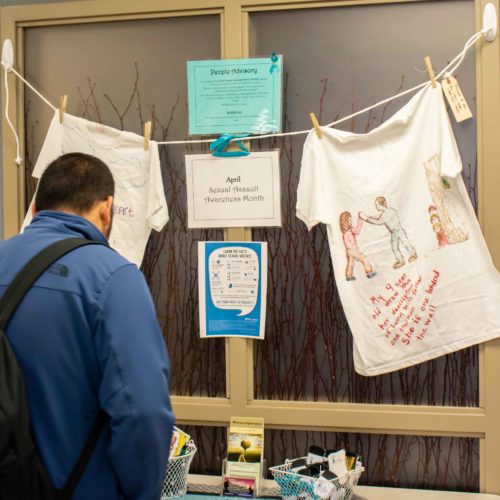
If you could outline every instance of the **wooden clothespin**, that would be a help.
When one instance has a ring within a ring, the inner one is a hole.
[[[323,138],[322,137],[322,132],[320,128],[319,124],[314,113],[312,111],[310,114],[310,118],[312,122],[316,133],[319,139]]]
[[[436,80],[434,72],[432,66],[431,60],[429,56],[426,56],[424,59],[429,75],[430,81],[431,79],[432,87],[435,88],[436,86]]]
[[[151,125],[152,125],[151,121],[148,121],[144,123],[144,150],[147,151],[149,150],[150,141],[151,139]]]
[[[59,112],[60,123],[63,123],[65,111],[66,111],[68,96],[66,95],[64,95],[60,97],[60,101]]]

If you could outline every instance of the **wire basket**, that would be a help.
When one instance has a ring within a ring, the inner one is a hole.
[[[315,491],[315,486],[319,478],[304,476],[290,471],[292,460],[286,460],[284,464],[268,468],[273,475],[275,481],[280,488],[281,497],[287,500],[296,499],[309,499],[318,500],[322,498],[327,498],[338,500],[351,500],[354,488],[358,482],[359,478],[364,470],[364,468],[348,471],[345,477],[329,480],[333,487],[330,493],[325,497],[318,496]]]
[[[191,439],[186,445],[186,454],[179,456],[170,458],[168,464],[166,475],[162,489],[161,500],[179,497],[185,495],[187,491],[189,467],[197,449],[193,441]]]

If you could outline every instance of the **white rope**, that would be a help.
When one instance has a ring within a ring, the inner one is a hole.
[[[471,37],[466,43],[463,50],[436,76],[436,80],[446,74],[456,71],[462,62],[469,48],[475,44],[476,42],[486,31],[482,30]],[[343,122],[391,101],[396,98],[398,98],[420,89],[430,84],[430,82],[426,81],[412,88],[402,92],[394,96],[381,101],[375,104],[346,117],[326,125],[326,127],[331,127]],[[459,59],[459,62],[450,71],[450,67]]]
[[[463,61],[467,52],[482,36],[486,34],[487,29],[483,29],[472,36],[466,42],[462,51],[442,70],[436,75],[436,79],[452,73],[456,71]],[[19,78],[54,111],[58,109],[39,92],[13,68],[4,66],[5,73],[6,99],[6,119],[16,138],[18,152],[16,163],[20,164],[21,160],[19,153],[19,140],[16,132],[9,118],[8,111],[8,106],[9,96],[7,82],[7,74],[10,70]],[[326,125],[325,127],[332,127],[389,102],[393,100],[406,95],[431,84],[427,81],[402,92],[356,112],[350,115],[337,120]],[[253,135],[244,138],[243,140],[258,140],[267,138],[300,135],[307,134],[314,130],[310,128],[306,130],[258,135]],[[212,143],[215,139],[195,139],[193,140],[185,140],[157,142],[157,144],[164,145],[174,145],[191,144]],[[243,138],[234,138],[230,142],[243,139]]]
[[[467,52],[488,30],[483,29],[469,38],[465,44],[463,49],[436,77],[436,79],[448,74],[456,71],[462,62]],[[326,125],[325,127],[331,127],[341,123],[389,102],[395,99],[406,95],[431,84],[429,80],[409,89],[404,91],[396,95],[383,100],[361,110]],[[280,137],[307,134],[314,130],[311,128],[306,130],[298,131],[249,136],[243,139],[232,139],[231,142],[238,140],[252,140],[276,137]],[[210,143],[214,141],[210,139],[206,140],[167,141],[157,143],[167,145],[178,144],[201,143]]]
[[[17,154],[15,160],[17,165],[22,165],[22,159],[20,155],[20,143],[19,138],[17,132],[10,119],[9,114],[9,102],[10,98],[8,82],[8,73],[11,72],[13,73],[20,79],[37,95],[50,107],[54,110],[55,112],[57,108],[53,105],[36,89],[25,79],[10,65],[6,65],[2,63],[4,71],[4,77],[6,93],[6,103],[5,112],[6,120],[15,137],[16,143],[16,150]]]
[[[25,79],[12,67],[9,68],[10,72],[11,71],[20,79],[37,95],[50,107],[51,107],[53,111],[55,111],[59,108],[57,108],[46,98],[36,89]]]
[[[462,52],[455,57],[435,78],[439,78],[448,74],[451,74],[455,72],[461,64],[468,50],[483,36],[487,33],[488,29],[484,29],[472,36],[466,43]],[[455,66],[451,66],[456,62]]]
[[[16,156],[15,161],[17,165],[22,165],[22,159],[20,156],[20,147],[19,138],[15,128],[12,123],[9,116],[9,108],[10,96],[8,82],[8,68],[4,65],[4,72],[5,92],[6,96],[5,105],[5,112],[6,120],[15,137],[16,143]]]

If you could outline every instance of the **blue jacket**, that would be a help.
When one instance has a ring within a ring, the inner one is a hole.
[[[168,458],[170,438],[174,419],[168,393],[169,361],[145,278],[138,269],[107,246],[91,245],[77,249],[63,257],[41,276],[25,297],[7,328],[6,332],[24,375],[35,440],[42,460],[55,486],[62,487],[79,455],[100,407],[109,415],[109,421],[102,433],[85,473],[74,495],[75,500],[116,500],[120,499],[159,500]],[[58,211],[41,211],[23,233],[0,243],[0,296],[24,264],[39,251],[59,239],[71,237],[84,237],[106,243],[105,238],[95,226],[83,218]]]

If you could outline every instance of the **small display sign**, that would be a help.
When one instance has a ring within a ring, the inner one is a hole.
[[[281,203],[279,165],[279,150],[264,152],[257,152],[245,157],[227,158],[214,157],[208,154],[185,155],[188,210],[188,228],[226,227],[260,227],[281,225]]]
[[[201,135],[231,133],[253,133],[257,134],[281,132],[282,96],[282,57],[275,54],[268,58],[201,61],[187,61],[189,113],[189,135]]]

